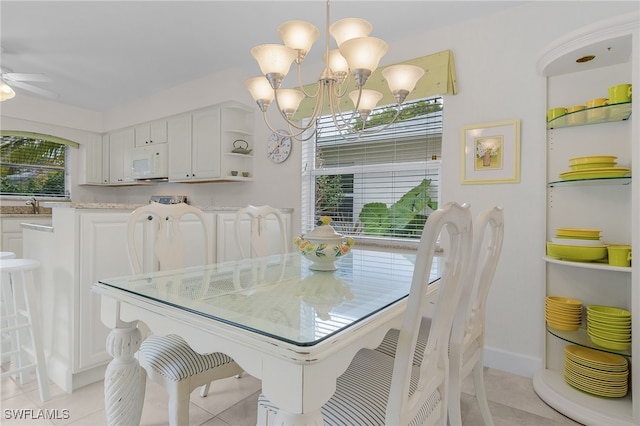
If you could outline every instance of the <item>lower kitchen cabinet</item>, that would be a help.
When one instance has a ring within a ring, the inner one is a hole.
[[[51,216],[45,215],[13,215],[0,218],[1,251],[14,252],[17,258],[23,258],[23,244],[22,223],[27,223],[39,225],[51,225]]]

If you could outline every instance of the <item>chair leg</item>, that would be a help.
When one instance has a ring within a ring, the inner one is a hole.
[[[189,415],[190,393],[190,385],[188,380],[177,382],[174,385],[167,388],[169,396],[168,410],[169,412],[169,420],[170,426],[184,426],[189,425]]]
[[[211,383],[209,382],[201,387],[200,395],[201,397],[205,397],[207,396],[210,389],[210,387]]]
[[[486,426],[495,426],[489,409],[487,397],[485,388],[484,383],[484,375],[482,357],[479,362],[475,365],[472,372],[475,391],[476,396],[485,425]]]

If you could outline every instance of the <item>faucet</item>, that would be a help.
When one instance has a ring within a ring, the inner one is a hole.
[[[39,214],[39,201],[34,197],[33,197],[24,204],[29,205],[33,206],[32,207],[32,213],[35,214]]]

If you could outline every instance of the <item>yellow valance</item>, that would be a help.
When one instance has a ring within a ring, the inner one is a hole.
[[[418,66],[425,70],[425,74],[418,82],[413,92],[407,97],[407,101],[439,95],[457,95],[457,83],[453,55],[449,49],[439,52],[400,63]],[[382,75],[383,67],[376,70],[366,83],[365,88],[377,90],[385,95],[378,104],[379,106],[395,104],[395,99],[388,89],[387,84]],[[305,98],[300,105],[294,119],[298,120],[312,116],[315,105],[315,98]],[[340,110],[344,112],[353,110],[353,105],[348,96],[344,96],[340,103]],[[312,94],[317,92],[317,83],[304,86],[306,92]],[[330,114],[329,107],[325,104],[323,114]],[[350,87],[354,90],[353,76],[351,80]]]

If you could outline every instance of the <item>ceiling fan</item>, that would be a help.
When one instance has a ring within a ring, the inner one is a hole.
[[[4,68],[0,70],[0,80],[3,84],[3,91],[5,90],[4,85],[7,85],[11,88],[16,88],[31,92],[40,96],[52,99],[57,99],[58,94],[49,90],[39,87],[27,82],[43,83],[50,82],[50,78],[43,74],[25,73],[16,73]]]

